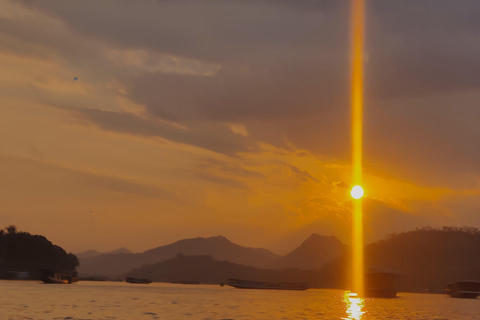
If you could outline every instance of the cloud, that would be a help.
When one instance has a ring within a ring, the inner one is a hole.
[[[345,1],[303,1],[293,3],[289,1],[231,1],[227,2],[209,1],[144,1],[140,4],[109,1],[81,3],[68,3],[58,1],[22,1],[25,5],[35,8],[59,19],[74,32],[86,37],[103,41],[118,49],[144,50],[154,58],[154,54],[175,56],[228,66],[242,66],[251,71],[253,67],[274,70],[288,62],[306,67],[302,72],[312,70],[320,77],[326,73],[331,80],[348,61],[349,4]],[[480,66],[476,58],[480,50],[474,39],[480,28],[478,21],[472,13],[480,8],[477,0],[464,0],[461,5],[454,5],[448,0],[430,0],[421,2],[377,0],[369,2],[367,10],[367,48],[370,58],[367,68],[368,89],[376,95],[385,97],[415,95],[475,86],[479,81],[478,70]],[[330,72],[326,64],[334,67]]]
[[[10,181],[9,185],[11,190],[8,192],[21,191],[26,198],[29,194],[36,195],[44,193],[49,197],[54,189],[61,189],[61,193],[74,191],[78,194],[82,194],[86,191],[99,190],[117,192],[162,200],[170,200],[175,197],[171,192],[158,186],[149,185],[135,180],[116,176],[110,176],[76,169],[45,161],[35,160],[23,157],[0,154],[0,159],[1,167],[17,173],[15,180],[11,179],[12,173],[4,173],[5,181]],[[28,180],[23,176],[28,173]],[[39,189],[37,185],[43,186]]]
[[[228,5],[218,2],[144,2],[134,8],[126,3],[116,3],[115,10],[94,3],[82,9],[68,6],[61,2],[38,3],[26,1],[26,5],[50,16],[61,25],[62,40],[57,41],[49,27],[40,27],[34,38],[29,35],[27,21],[9,21],[11,36],[29,43],[35,43],[75,66],[82,66],[88,77],[84,81],[92,80],[97,87],[102,85],[99,80],[115,79],[121,83],[127,98],[139,105],[144,106],[149,114],[164,120],[174,121],[181,124],[196,121],[209,122],[199,131],[228,123],[236,123],[242,126],[252,139],[283,147],[285,137],[291,137],[295,144],[308,148],[319,146],[333,153],[342,148],[332,141],[344,133],[342,124],[348,117],[343,116],[346,92],[345,84],[348,80],[347,64],[347,44],[337,32],[345,34],[347,27],[336,18],[348,14],[333,2],[292,4],[287,2],[253,2],[238,1]],[[190,10],[194,10],[197,18],[201,16],[197,12],[205,12],[204,18],[196,24],[195,20],[184,23],[183,18],[189,15]],[[212,72],[185,72],[185,65],[188,70],[195,69],[195,64],[202,66],[213,66]],[[311,133],[312,126],[322,139],[314,143],[306,135]],[[58,96],[49,96],[42,101],[59,105]],[[146,25],[152,26],[141,35],[137,33]],[[91,105],[87,107],[106,109],[103,104]],[[91,74],[94,70],[100,73],[98,79]],[[121,18],[128,12],[130,19]],[[103,45],[104,41],[110,42],[110,46]],[[311,123],[302,125],[305,119]],[[189,140],[180,136],[178,140]]]
[[[67,5],[63,2],[40,3],[25,1],[25,3],[61,20],[75,36],[100,41],[114,42],[113,48],[107,50],[107,54],[120,52],[123,70],[128,70],[124,63],[150,70],[146,73],[124,74],[120,77],[128,86],[127,94],[130,99],[147,107],[150,113],[165,119],[204,118],[224,121],[277,119],[309,114],[328,107],[332,100],[345,95],[344,85],[348,80],[347,63],[348,65],[347,42],[338,39],[347,39],[344,23],[335,17],[348,14],[332,2],[326,5],[308,1],[299,5],[266,1],[253,2],[243,1],[224,2],[196,1],[146,1],[132,6],[125,2],[115,2],[115,11],[109,6],[93,2],[88,6]],[[206,73],[213,76],[199,76],[206,72],[183,72],[181,66],[176,74],[159,67],[152,67],[165,57],[182,66],[181,61],[192,61],[186,64],[212,64],[214,71]],[[37,39],[51,39],[48,34],[40,34]],[[52,47],[63,47],[62,43],[51,43]],[[110,65],[119,59],[111,58]],[[116,73],[112,66],[110,72]],[[129,19],[123,19],[128,13]],[[338,37],[341,32],[345,37]],[[300,9],[291,11],[292,7]]]
[[[210,174],[204,173],[199,173],[198,172],[197,177],[202,179],[208,181],[225,186],[227,186],[236,189],[249,189],[249,187],[242,182],[230,178],[222,177]]]
[[[335,191],[340,188],[341,189],[347,189],[350,187],[343,181],[335,181],[333,182],[332,183],[332,191]]]
[[[185,144],[232,156],[234,156],[238,153],[245,152],[256,149],[255,143],[249,138],[234,134],[227,125],[215,124],[209,124],[198,122],[188,123],[189,127],[185,129],[177,127],[150,117],[143,118],[131,113],[123,112],[116,112],[104,111],[96,109],[83,109],[63,108],[72,113],[77,119],[82,120],[86,123],[95,125],[104,130],[108,131],[154,138],[161,138],[176,142]]]
[[[369,2],[367,22],[368,51],[370,50],[370,60],[367,66],[367,86],[372,94],[383,97],[402,97],[416,95],[422,95],[475,87],[480,83],[479,71],[480,65],[477,58],[480,51],[480,45],[473,40],[480,31],[480,24],[473,13],[480,10],[480,4],[474,0],[462,1],[461,5],[447,0],[407,1],[386,1],[379,0]]]
[[[254,47],[263,48],[273,45],[277,47],[287,48],[290,42],[300,43],[306,39],[305,35],[314,32],[324,33],[325,29],[316,28],[317,24],[335,23],[336,19],[329,18],[331,15],[343,13],[338,11],[345,5],[338,5],[338,1],[304,1],[300,4],[293,4],[286,1],[231,1],[227,2],[211,1],[145,1],[135,4],[108,0],[101,3],[94,1],[87,1],[88,5],[77,3],[68,4],[62,1],[49,1],[45,2],[23,1],[23,4],[33,7],[46,13],[63,19],[70,28],[81,34],[101,39],[113,46],[143,48],[202,60],[219,61],[235,59],[245,55],[246,49]],[[324,12],[329,14],[321,15],[322,19],[315,18]]]
[[[304,181],[308,181],[319,182],[319,180],[306,170],[302,170],[297,167],[293,165],[288,165],[288,167],[294,175]]]
[[[214,171],[218,171],[224,173],[231,174],[239,177],[254,178],[265,178],[264,174],[254,171],[246,169],[243,167],[230,162],[215,159],[211,158],[206,158],[199,163],[197,167],[201,170]]]
[[[335,159],[345,160],[350,158],[349,63],[349,3],[345,1],[224,1],[144,1],[140,4],[108,1],[68,4],[62,1],[22,1],[24,8],[37,14],[34,27],[17,17],[2,18],[2,33],[17,44],[15,51],[24,52],[39,50],[39,54],[53,54],[72,65],[77,63],[102,80],[116,80],[125,88],[123,97],[145,109],[148,120],[126,113],[77,112],[85,120],[105,130],[166,139],[229,155],[258,151],[255,143],[267,143],[280,148],[287,148],[285,138],[299,148]],[[446,0],[405,1],[373,0],[367,5],[367,48],[369,59],[366,64],[365,131],[365,167],[368,172],[387,175],[395,179],[407,179],[422,185],[453,185],[458,188],[472,186],[480,172],[480,150],[471,142],[480,139],[480,130],[473,121],[478,115],[476,87],[480,84],[480,47],[474,39],[480,30],[480,25],[474,14],[480,6],[477,0],[465,0],[461,6]],[[240,124],[248,134],[248,139],[232,136],[225,127],[232,123]],[[104,104],[89,104],[84,99],[81,107],[112,109]],[[190,130],[182,130],[165,125],[170,120]],[[43,101],[66,105],[56,97],[50,96]]]
[[[425,185],[433,185],[448,186],[455,189],[470,188],[476,185],[477,178],[480,174],[480,149],[475,142],[480,139],[480,130],[475,121],[480,115],[480,111],[477,106],[480,101],[480,94],[473,92],[461,94],[449,94],[411,99],[385,103],[372,103],[366,108],[365,139],[365,157],[368,170],[374,171],[389,176],[395,175]]]

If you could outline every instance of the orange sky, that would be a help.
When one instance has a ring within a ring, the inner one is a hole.
[[[312,233],[337,236],[344,244],[349,242],[351,206],[349,191],[351,181],[350,148],[348,1],[294,1],[222,2],[200,1],[130,3],[109,1],[87,3],[57,1],[37,2],[0,0],[0,220],[4,226],[14,224],[21,230],[43,235],[68,251],[78,252],[89,249],[104,251],[125,247],[137,252],[190,237],[223,235],[239,245],[269,248],[280,254],[292,249]],[[469,13],[480,6],[472,0],[453,8],[448,1],[437,0],[432,11],[433,1],[412,2],[367,1],[366,57],[365,66],[364,209],[367,241],[377,240],[388,234],[424,226],[463,225],[479,227],[480,130],[478,125],[480,94],[480,48],[472,41],[480,31],[480,25]]]

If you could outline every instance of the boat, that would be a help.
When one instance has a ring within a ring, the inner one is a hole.
[[[76,272],[55,272],[51,270],[41,270],[41,279],[44,283],[51,284],[70,284],[78,281],[78,277],[76,276]]]
[[[466,298],[475,299],[480,293],[480,281],[476,281],[462,280],[464,281],[459,281],[447,284],[445,291],[450,297],[459,298]]]
[[[251,281],[235,279],[228,279],[227,285],[237,288],[242,289],[263,289],[286,290],[305,290],[309,289],[308,283],[304,282],[279,283],[275,282],[267,282]]]
[[[382,270],[376,270],[371,268],[368,272],[365,273],[365,297],[380,298],[395,298],[398,290],[397,287],[398,278],[398,274],[394,272],[390,271]]]
[[[141,278],[127,277],[125,281],[129,283],[138,284],[148,284],[152,283],[152,280],[144,278]]]
[[[177,284],[184,284],[195,285],[199,285],[200,283],[199,281],[195,280],[176,280],[178,281],[173,281],[170,283]]]
[[[81,280],[84,281],[107,281],[108,279],[108,277],[102,276],[93,276],[89,277],[82,277]]]

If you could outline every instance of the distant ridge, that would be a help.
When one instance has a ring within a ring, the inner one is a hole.
[[[81,276],[92,275],[101,275],[114,277],[146,264],[152,264],[174,258],[179,254],[190,255],[208,255],[220,260],[227,260],[234,263],[259,267],[263,267],[270,264],[279,258],[279,256],[266,249],[244,247],[233,243],[223,236],[214,236],[216,237],[202,238],[204,237],[180,240],[171,244],[159,247],[137,254],[126,253],[114,254],[105,254],[90,258],[81,259],[80,263],[79,272]]]
[[[342,256],[346,249],[346,245],[342,244],[335,236],[324,236],[314,233],[308,238],[297,248],[283,257],[280,258],[271,265],[271,267],[278,268],[295,268],[307,270],[308,269],[316,269],[322,267],[325,263],[330,262]]]
[[[207,255],[195,256],[187,256],[179,255],[176,257],[156,264],[144,266],[133,270],[122,276],[147,278],[159,282],[196,281],[206,284],[215,284],[226,283],[229,278],[247,279],[255,281],[290,282],[308,282],[312,280],[317,284],[321,281],[318,270],[315,271],[262,269],[238,264],[227,261],[219,261]]]
[[[103,253],[95,250],[89,250],[79,253],[75,254],[79,259],[83,259],[96,257],[105,254],[120,254],[124,253],[129,254],[133,253],[128,249],[123,247],[122,248],[112,251]]]

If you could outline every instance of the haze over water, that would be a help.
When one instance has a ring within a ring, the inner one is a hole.
[[[111,319],[120,320],[162,319],[167,320],[193,319],[198,320],[215,320],[240,319],[263,320],[290,319],[294,320],[333,319],[381,320],[386,319],[459,319],[467,320],[480,319],[480,299],[455,299],[439,294],[423,294],[401,293],[397,299],[365,299],[357,303],[350,301],[344,290],[310,289],[305,291],[246,290],[210,285],[179,285],[163,283],[155,283],[148,285],[134,285],[123,282],[81,282],[71,285],[47,285],[34,281],[0,281],[0,291],[1,319],[18,320],[22,319],[49,320]]]

